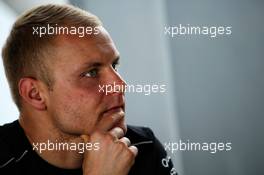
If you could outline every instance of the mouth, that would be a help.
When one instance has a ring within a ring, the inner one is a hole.
[[[111,115],[117,113],[124,112],[124,105],[117,105],[119,106],[115,106],[111,107],[104,111],[104,115]]]
[[[105,118],[104,117],[108,118],[107,117],[119,115],[124,116],[125,111],[124,109],[124,105],[117,105],[115,106],[109,107],[108,109],[103,112],[103,116],[101,117]],[[119,127],[123,129],[123,130],[125,134],[127,130],[127,126],[126,126],[124,117],[123,117],[118,120],[117,119],[114,123],[113,122],[111,126],[109,126],[109,130],[110,130],[115,127]]]

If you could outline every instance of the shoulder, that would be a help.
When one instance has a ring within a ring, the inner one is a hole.
[[[21,159],[21,155],[25,152],[24,145],[22,141],[24,139],[23,132],[22,128],[20,126],[18,121],[16,119],[16,121],[0,126],[0,170],[4,168],[11,167],[13,166],[16,161],[17,163],[20,157]]]
[[[0,126],[0,139],[4,139],[4,138],[8,137],[8,134],[9,136],[11,131],[12,133],[16,131],[15,130],[18,128],[19,122],[18,124],[18,120],[16,120],[10,123],[7,123],[3,125]]]
[[[3,152],[4,153],[9,152],[8,150],[11,150],[14,146],[14,144],[12,144],[12,140],[18,139],[16,138],[17,134],[16,129],[17,131],[17,126],[18,121],[14,121],[14,122],[2,125],[1,127],[0,125],[0,150],[1,156]],[[2,161],[2,158],[1,159]]]
[[[14,155],[12,153],[13,146],[10,142],[10,137],[12,137],[14,131],[13,129],[14,125],[14,121],[13,123],[5,124],[1,126],[0,127],[0,158],[1,156],[0,163],[0,168],[2,168],[8,164],[13,159]]]
[[[128,125],[128,129],[126,135],[130,140],[131,141],[131,145],[134,145],[141,149],[138,150],[140,151],[146,148],[149,150],[147,151],[152,151],[150,150],[160,153],[165,153],[165,150],[164,150],[162,145],[158,139],[155,136],[153,132],[150,128],[145,127],[135,126]]]
[[[155,137],[151,129],[146,127],[142,127],[136,126],[128,125],[128,127],[126,135],[131,141],[132,144],[138,144],[140,142],[150,141],[154,141]]]
[[[137,155],[135,163],[129,175],[135,174],[139,175],[144,174],[161,174],[168,175],[172,173],[173,174],[177,174],[172,172],[172,171],[176,171],[174,170],[172,162],[168,156],[163,146],[160,142],[155,136],[153,132],[150,128],[144,127],[134,126],[128,125],[128,130],[126,136],[130,139],[131,143],[131,145],[135,145],[138,149],[138,155]]]

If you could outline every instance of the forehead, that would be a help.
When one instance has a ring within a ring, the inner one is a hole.
[[[100,32],[96,35],[87,35],[84,37],[79,37],[75,35],[61,35],[55,38],[55,47],[56,63],[61,64],[71,63],[74,64],[83,64],[84,62],[91,61],[98,61],[105,62],[109,60],[110,59],[117,57],[119,54],[110,36],[106,30],[102,27],[99,27]]]

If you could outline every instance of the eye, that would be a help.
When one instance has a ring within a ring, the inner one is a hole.
[[[116,71],[118,71],[118,67],[120,66],[118,62],[114,62],[112,65],[113,69]]]
[[[93,69],[89,71],[84,73],[83,76],[86,77],[94,78],[95,77],[98,75],[98,69]]]

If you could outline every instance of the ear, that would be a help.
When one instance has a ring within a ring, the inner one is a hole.
[[[41,90],[40,81],[33,78],[27,78],[29,77],[20,79],[19,84],[19,91],[20,95],[23,99],[23,100],[34,108],[38,110],[46,110],[46,104],[44,96],[45,91],[42,88]]]

